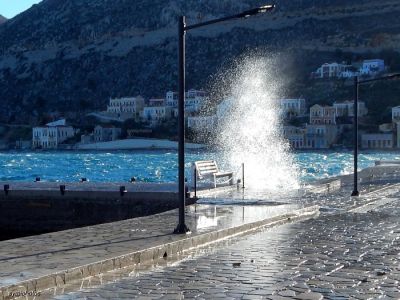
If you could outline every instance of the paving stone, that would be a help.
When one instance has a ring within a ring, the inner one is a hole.
[[[400,201],[386,204],[372,213],[347,213],[343,211],[333,214],[322,214],[317,218],[284,225],[259,231],[251,235],[236,238],[219,245],[213,245],[201,250],[192,250],[190,259],[164,266],[158,272],[141,270],[132,278],[120,278],[114,287],[106,283],[100,286],[88,288],[83,291],[68,294],[69,299],[103,295],[103,290],[111,291],[116,288],[122,291],[142,290],[148,292],[147,296],[161,297],[165,295],[175,295],[179,297],[185,294],[185,289],[194,292],[186,295],[191,297],[203,292],[198,298],[213,299],[224,295],[236,299],[258,297],[265,299],[320,299],[324,298],[337,300],[346,299],[400,299],[398,291],[400,276],[399,262],[400,258],[400,224],[398,216],[400,212]],[[348,191],[342,195],[329,196],[315,200],[308,199],[304,200],[307,205],[317,203],[311,201],[324,201],[333,207],[346,208],[355,201],[360,204],[366,199],[350,199]],[[241,267],[232,268],[232,262],[241,262]],[[379,270],[385,271],[385,275],[377,276]],[[157,284],[162,287],[161,291],[156,290]]]

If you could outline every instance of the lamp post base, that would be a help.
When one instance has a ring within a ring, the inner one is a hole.
[[[355,190],[353,191],[352,192],[351,196],[359,196],[359,191]]]
[[[176,234],[190,234],[191,232],[189,228],[184,224],[178,224],[178,225],[175,229],[173,233]]]

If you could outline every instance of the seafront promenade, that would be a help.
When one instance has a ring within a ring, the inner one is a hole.
[[[398,211],[399,187],[398,166],[372,167],[361,172],[360,198],[350,198],[351,176],[345,176],[322,181],[291,197],[277,201],[251,199],[247,191],[223,189],[217,193],[213,192],[203,193],[199,203],[186,206],[187,224],[192,231],[191,235],[172,235],[177,221],[177,211],[173,210],[156,215],[0,242],[0,299],[118,299],[124,298],[154,299],[209,298],[246,299],[320,299],[324,296],[334,295],[349,300],[352,288],[358,288],[366,297],[357,299],[368,299],[375,295],[398,296],[398,243],[398,222],[394,217]],[[229,196],[233,204],[209,204]],[[340,187],[336,185],[338,178],[342,183]]]

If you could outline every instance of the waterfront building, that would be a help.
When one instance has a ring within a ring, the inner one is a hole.
[[[199,112],[202,107],[203,106],[207,96],[206,92],[192,89],[186,92],[185,103],[185,112],[193,113],[198,112]]]
[[[400,121],[400,106],[395,106],[397,107],[392,107],[392,122],[395,122]]]
[[[361,137],[361,147],[365,149],[388,149],[393,148],[393,135],[390,133],[373,133],[371,134],[362,134]]]
[[[153,130],[151,129],[128,129],[127,132],[127,136],[128,138],[143,137],[151,137]]]
[[[143,109],[144,105],[144,99],[140,96],[135,97],[129,97],[110,99],[109,105],[107,107],[107,112],[110,114],[115,115],[120,118],[124,120],[125,119],[133,118],[136,120],[138,120]]]
[[[64,119],[49,123],[44,126],[34,127],[32,130],[32,149],[57,149],[60,144],[70,138],[74,136],[75,132],[74,128],[71,126],[66,126],[65,118]]]
[[[360,68],[360,73],[361,75],[370,76],[375,75],[377,74],[385,71],[385,65],[384,60],[380,59],[370,59],[368,60],[364,60],[361,67]]]
[[[326,149],[331,148],[332,144],[336,143],[338,134],[338,130],[337,126],[333,125],[321,124],[308,124],[305,129],[305,137],[306,139],[305,144],[305,148],[314,149]]]
[[[284,126],[283,129],[283,134],[288,141],[290,145],[293,149],[302,149],[306,147],[305,129],[299,127],[291,126]]]
[[[195,131],[213,132],[215,129],[217,125],[217,117],[214,115],[210,116],[194,116],[188,117],[188,123],[187,127]]]
[[[93,134],[95,143],[96,142],[102,142],[113,141],[119,139],[121,134],[122,129],[111,125],[98,125],[94,128],[94,132]]]
[[[352,99],[351,101],[348,100],[344,101],[336,101],[332,104],[335,109],[336,117],[353,117],[354,115],[354,102]],[[365,102],[361,101],[358,101],[358,116],[361,117],[367,115],[368,111],[366,107]]]
[[[310,108],[310,124],[325,124],[329,125],[336,124],[336,110],[334,107],[328,106],[323,106],[316,104]]]
[[[147,106],[149,107],[144,107],[143,111],[142,120],[145,122],[149,122],[151,126],[155,126],[160,124],[160,123],[169,119],[174,116],[173,115],[173,111],[171,107],[167,106]]]
[[[207,96],[206,92],[199,90],[191,89],[186,92],[185,93],[185,112],[192,113],[194,113],[199,112],[202,107]],[[177,108],[178,104],[178,93],[170,91],[166,93],[165,106],[175,108]]]
[[[304,114],[306,110],[306,106],[305,99],[301,98],[298,98],[294,99],[280,99],[279,102],[281,113],[285,115],[286,116],[299,116]]]

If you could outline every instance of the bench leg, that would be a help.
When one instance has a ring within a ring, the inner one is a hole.
[[[214,188],[218,187],[217,186],[216,176],[214,174]]]

